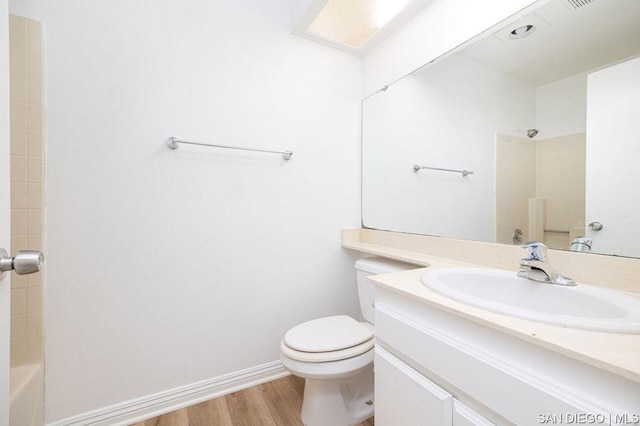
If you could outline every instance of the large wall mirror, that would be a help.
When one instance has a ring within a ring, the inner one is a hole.
[[[552,248],[640,258],[640,0],[553,0],[538,2],[523,16],[488,31],[363,101],[362,223],[369,228],[508,244],[531,240],[543,241]]]

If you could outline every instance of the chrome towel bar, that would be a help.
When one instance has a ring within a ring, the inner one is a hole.
[[[210,144],[190,141],[182,140],[178,139],[174,137],[170,137],[166,142],[168,147],[171,149],[178,149],[179,144],[186,144],[219,148],[233,149],[238,150],[250,151],[259,152],[281,154],[284,160],[290,160],[293,154],[293,151],[279,151],[267,150],[252,148],[232,146],[226,145]]]
[[[461,170],[457,170],[441,168],[432,167],[415,165],[413,167],[413,171],[417,173],[419,170],[424,169],[442,171],[448,172],[461,173],[464,178],[468,175],[473,174],[475,173],[473,171]]]

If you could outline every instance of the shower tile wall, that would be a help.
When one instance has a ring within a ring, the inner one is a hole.
[[[513,244],[513,235],[516,228],[524,232],[523,241],[530,241],[529,230],[529,214],[528,207],[529,199],[536,196],[536,143],[529,139],[502,134],[496,134],[496,242],[506,244]]]
[[[545,229],[567,231],[571,233],[545,233],[544,241],[550,248],[569,249],[572,237],[585,234],[586,143],[586,133],[578,133],[541,140],[536,143],[537,151],[536,196],[547,199]]]
[[[40,23],[16,16],[10,15],[10,84],[11,192],[11,253],[26,249],[41,250],[42,246],[43,176],[42,131],[43,119],[41,27]],[[43,354],[42,321],[42,273],[22,276],[12,273],[11,308],[11,366],[40,362]]]
[[[538,140],[532,140],[498,133],[496,143],[496,242],[508,244],[512,244],[512,236],[514,228],[520,228],[524,233],[524,240],[539,239],[551,248],[569,249],[571,239],[584,234],[585,194],[586,133],[580,133]],[[541,236],[529,235],[530,223],[533,219],[529,212],[529,199],[545,200],[545,206],[541,229],[565,231],[567,233],[544,232]]]

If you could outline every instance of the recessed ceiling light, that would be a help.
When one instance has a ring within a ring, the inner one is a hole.
[[[511,39],[518,39],[526,37],[530,35],[534,32],[536,28],[534,25],[528,24],[516,28],[510,31],[508,37]]]

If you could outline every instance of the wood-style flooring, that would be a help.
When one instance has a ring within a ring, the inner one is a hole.
[[[283,378],[210,400],[137,423],[131,426],[295,426],[302,425],[300,417],[304,387],[304,379],[291,375]],[[370,418],[355,426],[374,426],[374,419]]]

